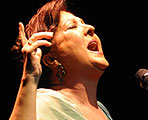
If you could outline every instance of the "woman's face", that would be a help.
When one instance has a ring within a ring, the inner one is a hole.
[[[52,42],[54,47],[56,48],[56,56],[58,56],[58,59],[68,71],[68,69],[78,70],[85,69],[85,68],[90,70],[95,68],[99,69],[103,69],[103,70],[109,65],[107,61],[104,56],[102,49],[101,42],[99,38],[94,32],[95,28],[93,26],[85,24],[83,20],[78,17],[77,17],[70,13],[69,12],[61,11],[60,14],[60,20],[57,31],[56,32]]]

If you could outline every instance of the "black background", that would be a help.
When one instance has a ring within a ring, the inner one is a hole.
[[[69,0],[68,4],[69,4],[71,12],[75,14],[75,15],[84,19],[85,23],[93,25],[96,29],[96,33],[100,38],[102,42],[103,49],[107,60],[109,61],[110,65],[101,78],[98,87],[98,100],[102,102],[108,109],[110,113],[114,120],[146,120],[147,116],[148,100],[148,91],[145,90],[139,87],[134,78],[134,75],[137,70],[141,68],[148,68],[147,60],[148,62],[147,48],[148,46],[147,41],[147,14],[148,8],[146,7],[146,3],[141,2],[139,3],[134,2],[134,3],[111,1],[112,2],[106,1],[102,2],[95,0],[89,0],[82,2],[74,0]],[[18,24],[20,20],[26,25],[32,16],[36,13],[37,9],[50,0],[24,0],[26,1],[13,2],[6,4],[7,11],[4,10],[4,22],[6,22],[4,30],[4,39],[8,41],[8,55],[7,70],[3,73],[8,76],[7,81],[6,79],[1,83],[2,95],[2,99],[8,106],[7,108],[6,106],[7,120],[11,113],[15,100],[19,86],[22,72],[22,67],[18,61],[13,59],[12,55],[10,50],[13,45],[18,34]]]

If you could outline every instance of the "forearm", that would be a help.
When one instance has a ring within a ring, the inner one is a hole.
[[[23,24],[20,21],[19,26],[19,38],[21,41],[22,48],[21,50],[23,55],[24,65],[23,74],[20,86],[16,100],[13,111],[11,115],[9,120],[36,120],[36,97],[37,87],[39,80],[40,77],[42,73],[42,67],[40,63],[41,61],[42,52],[40,48],[39,47],[43,46],[50,47],[52,44],[48,41],[44,40],[40,40],[44,38],[49,39],[53,37],[53,33],[51,32],[41,32],[33,34],[29,39],[27,39],[25,34],[26,34],[24,30],[25,29]],[[32,43],[29,43],[29,41],[32,41]]]
[[[21,82],[20,86],[16,100],[13,111],[11,115],[10,120],[36,120],[36,96],[37,84],[34,79],[36,79],[30,75],[25,75],[27,76],[23,76]]]

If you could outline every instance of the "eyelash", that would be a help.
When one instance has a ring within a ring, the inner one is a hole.
[[[77,27],[77,25],[75,24],[70,25],[67,29],[72,29]]]

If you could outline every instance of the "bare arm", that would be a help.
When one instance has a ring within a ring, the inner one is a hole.
[[[29,77],[31,76],[27,76],[21,79],[24,79],[21,82],[17,97],[13,111],[11,115],[10,120],[36,120],[36,91],[37,85],[32,82],[34,78]],[[25,81],[29,81],[31,82],[26,82],[25,84]]]
[[[34,42],[31,44],[29,44],[24,32],[24,27],[22,23],[19,23],[19,36],[21,40],[23,46],[22,51],[24,58],[24,62],[23,73],[21,81],[20,86],[16,100],[12,113],[9,119],[10,120],[36,120],[36,95],[37,87],[39,80],[40,77],[42,73],[42,68],[40,62],[42,54],[41,49],[38,47],[43,46],[50,47],[51,45],[51,43],[45,40],[41,40],[39,39],[45,38],[49,39],[52,38],[53,34],[54,33],[48,32],[44,32],[36,33],[28,40]]]

